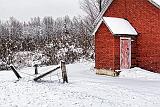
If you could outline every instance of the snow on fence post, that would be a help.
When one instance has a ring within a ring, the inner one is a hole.
[[[36,64],[34,65],[35,69],[35,75],[38,74],[38,64]]]
[[[10,69],[11,68],[18,79],[22,78],[16,70],[13,65],[10,65]]]
[[[61,65],[62,75],[63,83],[67,82],[68,84],[68,78],[66,70],[66,66],[64,61],[61,61]]]

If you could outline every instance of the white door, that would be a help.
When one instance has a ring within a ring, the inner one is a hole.
[[[131,65],[131,38],[127,38],[121,37],[120,40],[120,69],[130,69]]]

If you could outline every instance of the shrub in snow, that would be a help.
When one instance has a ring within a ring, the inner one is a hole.
[[[0,61],[0,70],[4,70],[8,69],[8,68],[7,64],[3,61],[2,60],[1,58]]]
[[[31,67],[35,65],[36,64],[40,65],[45,64],[48,60],[46,56],[40,53],[36,52],[25,51],[23,52],[16,52],[18,53],[14,54],[13,61],[13,65],[19,68],[24,67]]]

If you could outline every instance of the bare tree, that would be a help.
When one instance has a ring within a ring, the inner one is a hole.
[[[102,10],[103,10],[105,6],[108,2],[110,0],[83,0],[82,2],[81,0],[80,6],[83,11],[87,13],[87,17],[86,15],[85,19],[83,19],[83,23],[82,23],[85,29],[85,33],[82,34],[86,35],[83,37],[87,38],[85,40],[88,45],[89,45],[88,47],[93,50],[92,56],[94,56],[94,37],[92,36],[91,35],[95,27],[94,23],[97,18]]]
[[[101,11],[102,11],[106,4],[108,4],[108,1],[110,0],[84,0],[80,2],[80,6],[83,11],[86,12],[88,16],[86,17],[91,21],[92,25],[96,19]]]
[[[89,20],[91,20],[92,23],[94,23],[94,21],[98,15],[99,11],[98,13],[99,9],[98,1],[96,0],[83,0],[82,2],[81,0],[80,6],[83,11],[87,13]]]

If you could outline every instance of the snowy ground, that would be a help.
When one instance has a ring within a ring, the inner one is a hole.
[[[34,82],[33,79],[35,77],[20,73],[24,77],[20,81],[16,81],[17,79],[12,71],[0,71],[0,107],[160,107],[160,74],[151,73],[151,72],[143,70],[139,68],[134,68],[130,70],[125,70],[121,73],[120,77],[112,77],[96,75],[93,69],[93,63],[84,62],[86,63],[81,63],[71,64],[67,66],[68,75],[69,79],[69,83],[65,84],[59,83],[57,77],[56,73],[54,73],[45,78],[41,80],[43,82]],[[25,68],[19,71],[30,74],[34,74],[34,68]],[[47,67],[43,67],[39,68],[39,72],[45,72],[50,69],[54,68],[54,66]]]

